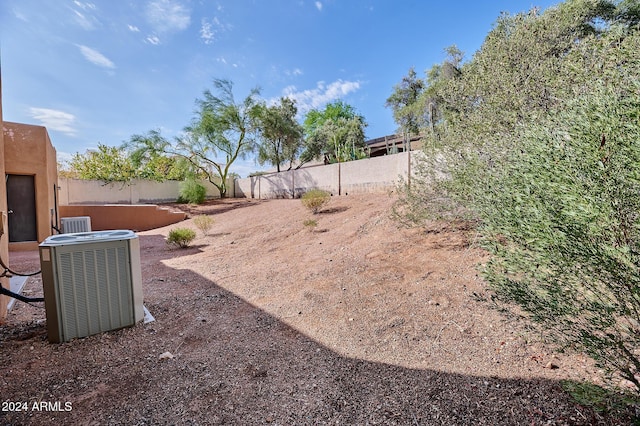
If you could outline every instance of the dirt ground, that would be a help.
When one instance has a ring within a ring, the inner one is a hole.
[[[629,419],[608,418],[576,403],[561,389],[560,380],[600,382],[600,373],[585,356],[553,352],[513,318],[492,308],[489,293],[475,268],[487,258],[473,243],[474,233],[435,226],[429,229],[402,229],[390,216],[393,196],[379,194],[336,197],[316,216],[317,226],[313,230],[302,223],[313,216],[296,200],[219,200],[188,209],[190,215],[207,214],[216,218],[209,235],[199,234],[189,249],[168,248],[164,238],[173,227],[195,227],[192,219],[167,227],[140,233],[144,302],[156,321],[60,344],[47,342],[44,309],[18,302],[0,329],[0,398],[6,411],[0,411],[0,424],[159,425],[267,424],[280,425],[437,425],[469,425],[625,424]],[[27,272],[39,267],[38,253],[11,253],[11,269]],[[38,275],[27,282],[26,295],[43,294]],[[19,403],[24,412],[10,411],[8,402]],[[163,359],[168,351],[174,358]]]

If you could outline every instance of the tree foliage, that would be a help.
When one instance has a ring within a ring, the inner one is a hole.
[[[261,104],[256,111],[257,124],[259,139],[257,162],[261,165],[268,163],[276,167],[279,173],[283,164],[288,164],[288,171],[292,168],[300,153],[303,145],[303,127],[296,121],[297,109],[294,100],[282,97],[279,105],[268,106]]]
[[[569,0],[547,10],[500,16],[478,52],[468,62],[455,64],[454,57],[432,68],[415,106],[426,113],[426,98],[435,105],[438,120],[425,121],[427,153],[410,188],[406,187],[400,209],[413,221],[436,214],[449,217],[462,216],[477,220],[483,243],[494,255],[484,271],[486,279],[503,300],[519,304],[530,319],[539,324],[559,342],[590,354],[604,367],[623,376],[640,390],[640,213],[640,145],[640,82],[640,36],[637,1]],[[443,72],[452,64],[457,71]]]
[[[425,88],[425,82],[418,78],[413,66],[406,76],[402,78],[401,82],[395,86],[393,92],[386,101],[386,106],[392,108],[394,119],[403,133],[408,132],[414,134],[418,134],[423,124],[423,116],[426,111],[420,107],[418,100]]]
[[[365,135],[364,130],[367,125],[363,116],[359,115],[352,106],[341,101],[327,104],[323,110],[313,109],[307,113],[303,125],[305,133],[305,149],[301,156],[303,162],[323,157],[327,163],[350,161],[366,157]]]
[[[118,147],[112,147],[99,143],[96,150],[90,150],[83,154],[75,153],[69,163],[70,174],[80,179],[91,180],[100,180],[106,183],[121,182],[128,182],[135,177],[135,169],[131,160],[123,149]]]
[[[125,184],[133,179],[145,179],[158,181],[171,180],[182,180],[193,174],[189,164],[178,157],[171,157],[156,152],[146,156],[139,152],[129,150],[126,145],[117,147],[104,145],[99,143],[97,150],[89,150],[83,154],[75,153],[67,164],[59,166],[61,176],[89,180],[100,180],[106,183],[120,182]]]
[[[129,157],[136,172],[136,178],[161,182],[167,180],[175,180],[182,181],[197,174],[191,164],[182,157],[175,155],[168,155],[155,151],[147,151],[138,149],[128,152]]]
[[[161,135],[159,131],[153,130],[144,135],[133,135],[129,143],[141,155],[153,155],[153,153],[162,153],[181,157],[190,163],[196,174],[205,178],[218,189],[222,199],[227,195],[227,180],[230,176],[230,167],[239,158],[244,158],[255,149],[256,117],[258,110],[259,89],[253,89],[242,102],[236,102],[233,93],[233,84],[230,80],[216,79],[213,82],[215,93],[208,90],[204,91],[203,98],[196,101],[198,108],[191,124],[184,129],[184,134],[177,138],[173,143]]]

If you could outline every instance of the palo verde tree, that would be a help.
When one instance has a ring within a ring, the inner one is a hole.
[[[259,140],[257,161],[261,165],[268,163],[276,167],[279,173],[283,164],[287,164],[287,170],[291,170],[294,162],[298,157],[303,145],[303,127],[296,121],[297,109],[294,100],[282,97],[279,105],[267,106],[263,104],[259,105],[255,114]]]
[[[218,189],[221,198],[225,198],[227,193],[227,180],[230,176],[230,167],[239,158],[244,158],[255,149],[255,123],[257,111],[259,90],[254,88],[242,102],[236,102],[233,93],[233,85],[231,81],[222,79],[215,79],[213,83],[215,91],[205,90],[203,98],[196,101],[198,108],[191,124],[184,129],[184,133],[172,143],[161,135],[159,131],[152,130],[145,135],[133,135],[130,141],[131,146],[135,146],[139,152],[159,152],[182,157],[190,163],[196,174],[205,178]]]
[[[173,180],[182,181],[197,174],[193,167],[187,160],[180,156],[164,154],[160,152],[138,149],[130,150],[127,148],[129,144],[123,145],[128,151],[129,158],[136,172],[136,178],[141,179],[152,180],[160,182],[167,180]]]
[[[340,101],[336,101],[326,105],[323,110],[313,109],[307,113],[303,125],[305,136],[305,148],[300,158],[304,162],[323,157],[327,163],[350,161],[366,157],[365,146],[365,135],[364,130],[367,125],[363,116],[359,115],[352,106]]]
[[[415,178],[403,197],[411,219],[420,219],[425,212],[475,219],[483,246],[493,254],[483,273],[499,299],[519,305],[522,313],[555,341],[590,354],[602,367],[627,379],[640,390],[640,198],[637,190],[640,183],[640,86],[636,77],[640,74],[640,30],[637,26],[637,2],[597,0],[568,0],[541,13],[536,10],[515,15],[501,15],[478,52],[453,75],[436,74],[424,90],[437,100],[441,118],[434,125],[433,139],[428,135],[426,168],[419,169],[425,188]],[[444,169],[438,179],[432,173],[436,159]]]

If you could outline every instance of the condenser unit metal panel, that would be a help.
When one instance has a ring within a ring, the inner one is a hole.
[[[65,233],[72,233],[91,232],[91,218],[88,216],[79,216],[77,217],[62,217],[61,219],[62,231]]]
[[[138,237],[131,231],[103,231],[90,233],[65,234],[49,237],[40,246],[40,256],[42,271],[48,334],[50,342],[62,342],[103,332],[130,326],[143,319],[140,258]]]

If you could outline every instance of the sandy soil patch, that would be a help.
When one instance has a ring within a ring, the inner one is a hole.
[[[302,223],[311,217],[298,200],[223,200],[187,209],[190,215],[211,214],[216,221],[208,236],[200,235],[189,249],[170,249],[164,239],[172,227],[195,227],[191,219],[172,226],[140,233],[145,304],[157,321],[61,344],[47,343],[44,309],[18,303],[0,330],[1,401],[28,402],[28,412],[0,412],[1,424],[259,424],[398,424],[402,425],[463,424],[612,424],[623,421],[603,417],[575,403],[560,387],[560,380],[598,380],[598,372],[584,356],[555,353],[513,319],[491,308],[489,295],[475,267],[486,260],[485,254],[471,244],[473,233],[442,227],[430,229],[402,229],[389,217],[393,198],[384,194],[335,197],[323,212],[314,216],[319,225],[312,231]],[[25,271],[38,267],[37,253],[11,254],[11,267]],[[33,411],[33,402],[60,402],[62,411]],[[27,284],[28,295],[41,294],[41,280],[33,277]],[[164,352],[171,352],[173,359],[159,359]],[[64,411],[65,402],[71,403],[72,411]]]

